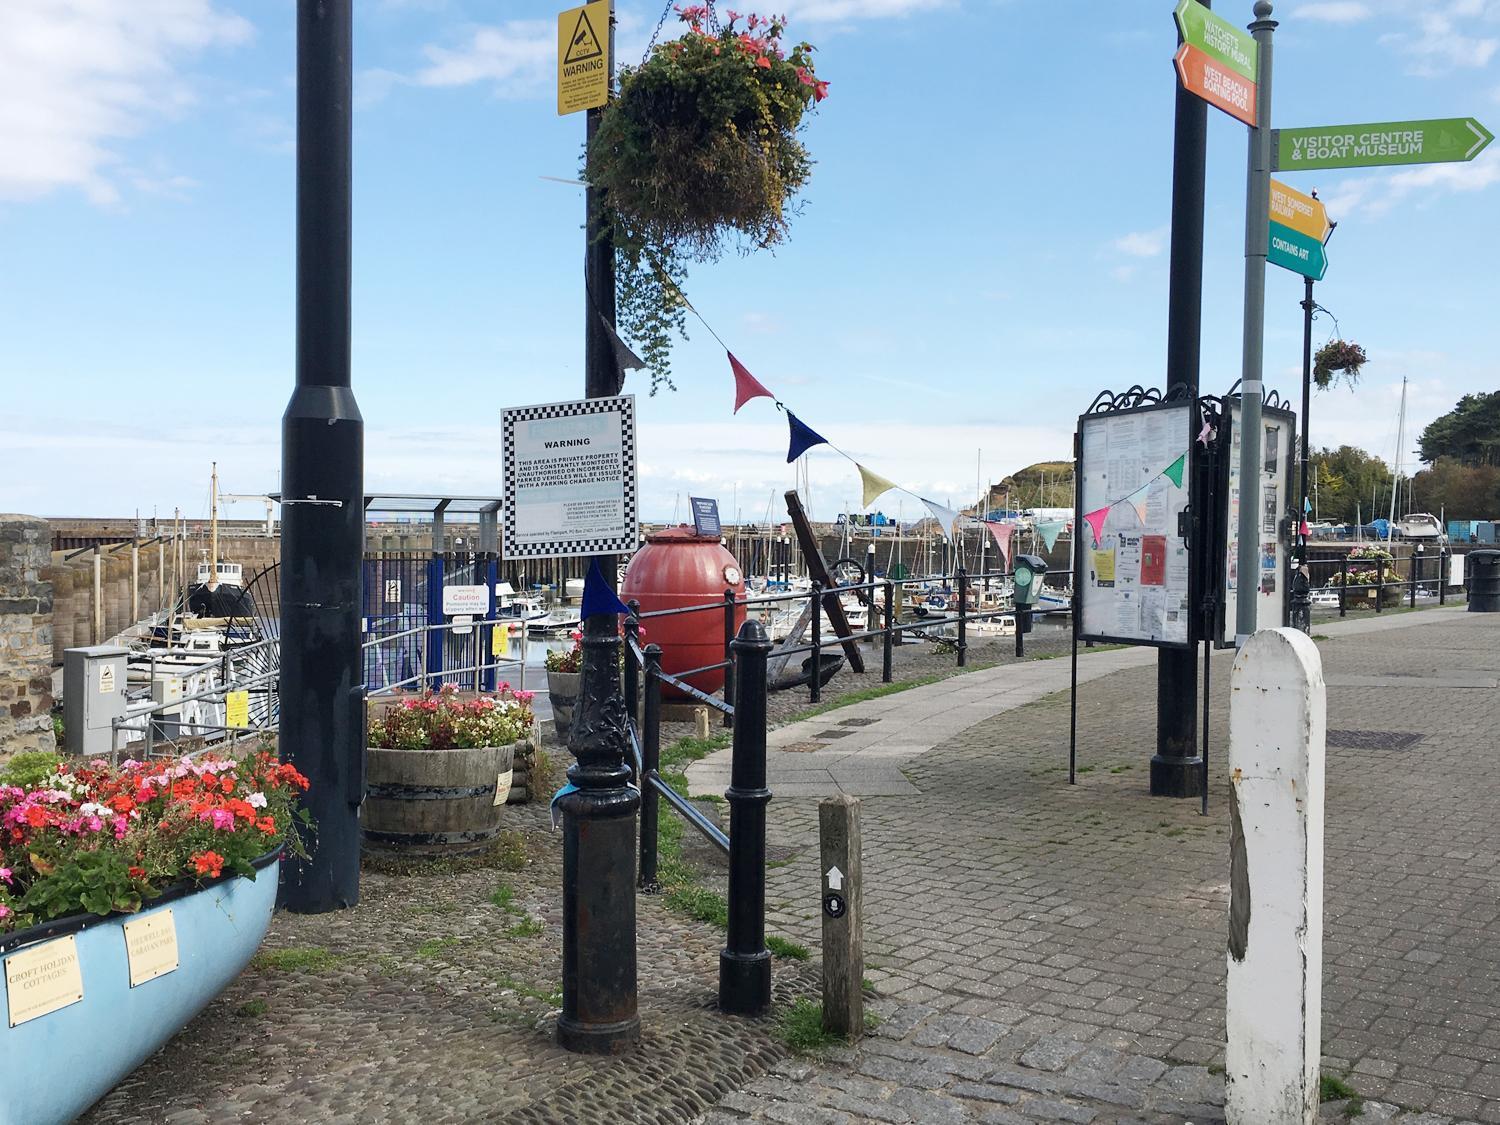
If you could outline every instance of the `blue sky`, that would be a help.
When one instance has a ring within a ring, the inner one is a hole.
[[[831,94],[805,133],[817,165],[790,242],[776,251],[694,268],[686,291],[743,362],[811,425],[885,475],[938,500],[971,501],[978,468],[992,480],[1036,460],[1069,457],[1073,422],[1099,389],[1163,381],[1175,35],[1169,2],[1051,4],[1021,0],[787,0],[792,36],[816,42]],[[289,0],[13,0],[0,6],[0,422],[0,509],[56,515],[204,512],[210,459],[234,493],[276,488],[280,416],[293,383],[294,4]],[[582,191],[541,178],[577,175],[584,119],[554,114],[555,7],[531,0],[356,0],[354,386],[366,420],[368,489],[499,494],[498,409],[582,395]],[[1499,388],[1500,143],[1470,164],[1286,176],[1294,188],[1318,188],[1338,226],[1318,298],[1373,358],[1357,395],[1338,390],[1314,399],[1314,443],[1352,442],[1392,457],[1402,376],[1410,379],[1408,440],[1464,393]],[[1274,120],[1288,126],[1471,115],[1500,130],[1500,0],[1292,0],[1278,4]],[[647,518],[671,516],[679,495],[712,495],[752,520],[791,482],[784,421],[764,399],[731,416],[732,380],[722,351],[701,328],[675,350],[676,391],[648,399],[644,373],[626,386],[642,396],[641,495]],[[1205,390],[1225,390],[1240,371],[1245,129],[1211,108],[1203,362]],[[1268,279],[1267,385],[1292,394],[1300,372],[1300,278],[1273,268]],[[814,512],[825,518],[860,499],[852,465],[815,449],[811,466]],[[620,0],[619,59],[638,61],[661,7]],[[1215,9],[1243,25],[1250,3],[1219,3]]]

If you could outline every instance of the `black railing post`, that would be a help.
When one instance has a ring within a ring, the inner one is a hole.
[[[966,665],[967,631],[967,601],[968,581],[965,569],[961,567],[956,570],[958,605],[957,636],[957,666],[961,668]]]
[[[772,646],[762,625],[753,619],[745,622],[734,644],[739,721],[735,724],[731,768],[731,783],[725,795],[730,807],[727,944],[720,957],[719,1008],[728,1013],[757,1016],[768,1010],[771,1002],[771,956],[765,945],[765,916],[766,806],[772,796],[766,786],[767,656]]]
[[[639,736],[639,671],[633,651],[639,644],[639,601],[633,599],[628,603],[630,611],[623,624],[625,647],[623,655],[623,690],[626,702],[627,713]],[[638,784],[644,784],[642,778],[637,778]]]
[[[1339,600],[1339,616],[1342,618],[1346,616],[1347,608],[1347,590],[1349,579],[1349,562],[1347,552],[1342,559],[1341,568],[1341,576]]]
[[[660,889],[658,877],[658,838],[659,796],[651,780],[660,769],[660,725],[661,683],[659,678],[661,647],[653,643],[646,646],[644,653],[646,663],[641,741],[643,765],[641,785],[639,889],[645,893],[657,893]]]
[[[1439,605],[1446,605],[1446,589],[1448,573],[1448,563],[1449,553],[1446,548],[1440,548],[1438,559],[1439,563],[1437,580]]]
[[[1417,584],[1417,568],[1418,556],[1414,553],[1408,557],[1409,571],[1409,589],[1408,602],[1409,608],[1415,608]]]
[[[735,682],[734,653],[736,596],[733,588],[726,588],[723,595],[724,605],[724,659],[728,665],[725,671],[724,690],[724,702],[732,709],[735,704]],[[734,724],[733,710],[723,712],[723,727],[732,728]]]
[[[883,593],[883,608],[884,628],[882,640],[883,649],[882,656],[882,683],[891,683],[893,674],[892,664],[894,629],[894,583],[888,579],[885,583]]]
[[[1376,614],[1383,612],[1383,591],[1385,586],[1383,559],[1377,558],[1375,562],[1376,582]]]
[[[811,599],[811,644],[812,674],[810,682],[810,701],[815,704],[820,702],[822,657],[821,648],[822,584],[814,580],[809,598]]]

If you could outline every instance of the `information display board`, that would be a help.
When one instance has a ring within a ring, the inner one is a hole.
[[[542,558],[629,553],[638,545],[635,401],[632,395],[503,409],[502,413],[504,557],[508,559]]]
[[[1257,629],[1280,627],[1288,623],[1287,593],[1290,551],[1300,517],[1294,511],[1297,503],[1293,487],[1296,452],[1295,415],[1284,409],[1262,407],[1262,464],[1248,500],[1260,514],[1257,582],[1259,590],[1256,615]],[[1240,481],[1241,411],[1238,397],[1227,400],[1228,434],[1219,434],[1220,494],[1228,500],[1220,505],[1216,543],[1225,545],[1218,566],[1219,627],[1215,642],[1218,647],[1232,647],[1236,636],[1237,612]]]
[[[1193,592],[1189,550],[1184,539],[1183,516],[1188,506],[1194,454],[1191,430],[1193,404],[1183,402],[1084,416],[1080,419],[1078,485],[1080,518],[1075,522],[1075,587],[1079,608],[1078,638],[1167,647],[1189,647],[1193,642]]]

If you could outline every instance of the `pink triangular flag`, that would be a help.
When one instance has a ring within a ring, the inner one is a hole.
[[[757,397],[769,397],[774,399],[774,395],[757,380],[732,353],[726,352],[734,374],[736,391],[734,414],[747,402]]]
[[[1310,528],[1308,523],[1304,517],[1300,525],[1299,533],[1304,539],[1310,536]]]
[[[1007,566],[1009,565],[1009,549],[1012,536],[1015,530],[1015,524],[994,521],[984,521],[1000,552]]]
[[[1090,526],[1095,547],[1099,546],[1102,536],[1102,529],[1109,512],[1109,508],[1107,506],[1085,514],[1083,518]]]

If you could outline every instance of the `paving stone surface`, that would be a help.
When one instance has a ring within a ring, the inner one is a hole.
[[[1101,1121],[1216,1120],[1202,1108],[1221,1087],[1228,832],[1224,759],[1230,653],[1213,663],[1210,814],[1199,816],[1197,802],[1148,798],[1144,791],[1153,738],[1154,669],[1124,670],[1087,684],[1079,692],[1079,785],[1066,785],[1068,698],[1048,697],[985,720],[908,761],[903,771],[917,794],[863,799],[867,974],[893,1005],[882,1028],[906,1053],[893,1053],[876,1039],[808,1075],[802,1101],[842,1112],[824,1093],[852,1074],[880,1084],[858,1096],[890,1113],[896,1089],[914,1089],[954,1100],[972,1120],[1074,1119],[1083,1104]],[[1500,692],[1453,686],[1454,672],[1480,678],[1500,673],[1500,616],[1438,611],[1321,625],[1332,730],[1407,732],[1421,737],[1407,749],[1328,748],[1323,1044],[1325,1073],[1339,1074],[1365,1099],[1373,1120],[1500,1122],[1500,792],[1493,783]],[[773,925],[814,948],[819,940],[816,800],[782,796],[770,804],[772,840],[801,852],[769,876]],[[948,1021],[957,1015],[1007,1029],[975,1060]],[[957,1082],[1005,1087],[1017,1100],[992,1102],[954,1090]],[[758,1101],[735,1112],[760,1120],[769,1112]]]

